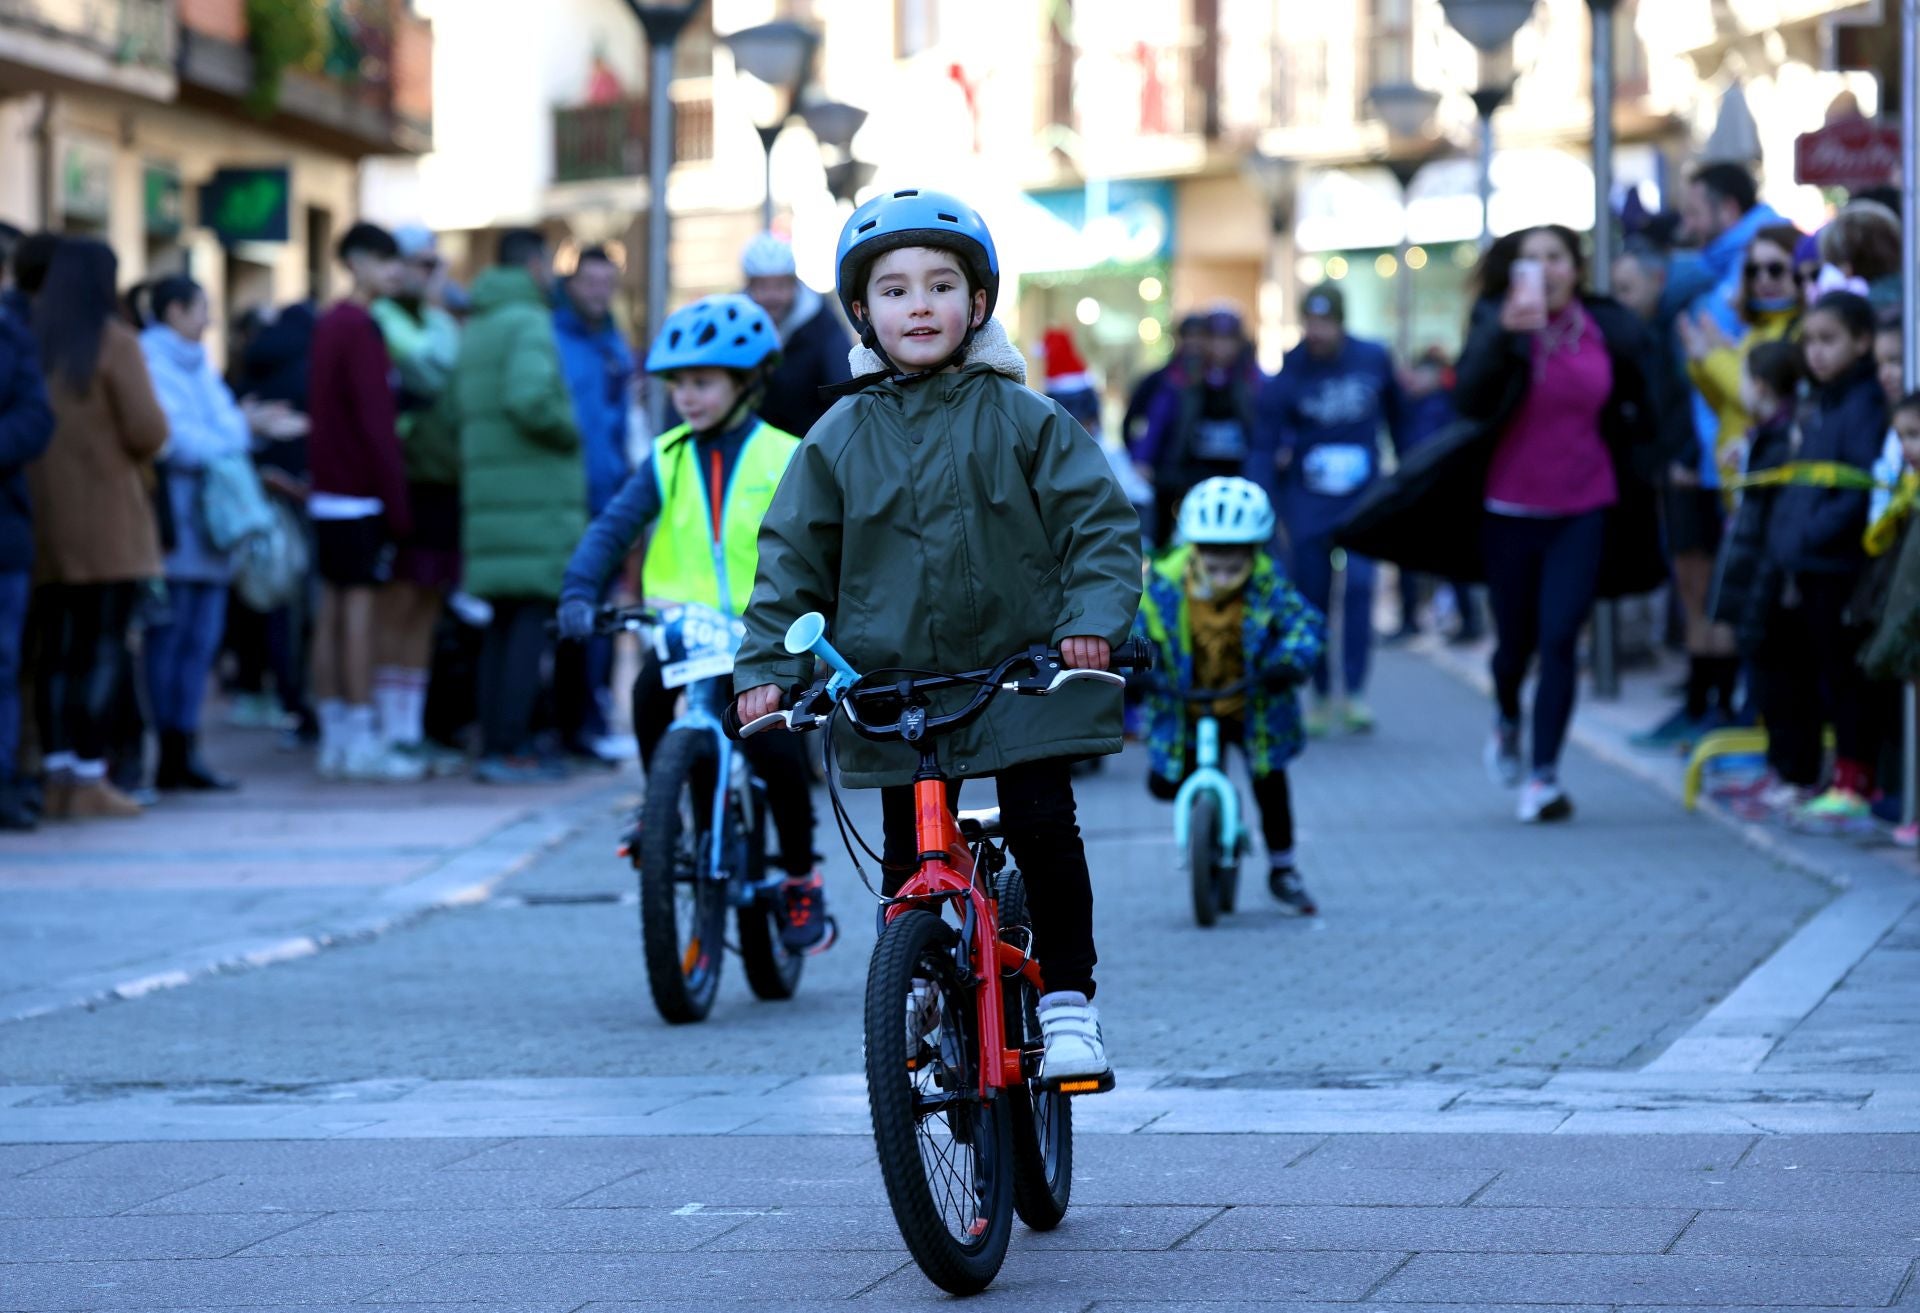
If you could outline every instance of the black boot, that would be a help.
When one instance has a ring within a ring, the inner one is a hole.
[[[38,809],[28,805],[22,789],[15,783],[0,784],[0,831],[30,831],[36,828],[39,817]]]
[[[178,731],[161,730],[158,735],[159,747],[158,759],[154,777],[154,787],[159,790],[168,791],[186,788],[185,777],[185,752],[186,736]]]
[[[200,755],[197,734],[182,734],[182,772],[183,788],[199,791],[218,791],[225,792],[238,790],[240,786],[238,781],[214,771]]]

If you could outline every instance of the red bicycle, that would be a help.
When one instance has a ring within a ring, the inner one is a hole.
[[[987,669],[955,674],[897,669],[859,675],[826,643],[818,616],[797,622],[787,637],[790,650],[819,654],[833,672],[796,696],[793,707],[747,724],[743,735],[781,724],[804,732],[843,715],[854,732],[872,741],[911,744],[920,755],[914,781],[917,870],[884,905],[884,923],[870,963],[864,1015],[866,1074],[877,1152],[892,1211],[910,1253],[931,1281],[954,1294],[977,1293],[991,1282],[1003,1263],[1015,1213],[1034,1230],[1052,1230],[1068,1211],[1072,1179],[1071,1096],[1111,1089],[1113,1077],[1048,1083],[1041,1080],[1042,1038],[1037,1005],[1042,990],[1022,877],[1009,866],[996,811],[954,813],[936,741],[974,722],[999,693],[1041,697],[1082,678],[1124,685],[1116,672],[1067,668],[1058,650],[1034,646]],[[1114,668],[1147,669],[1151,658],[1144,646],[1130,642],[1114,653]],[[836,791],[832,801],[844,835],[850,827]]]

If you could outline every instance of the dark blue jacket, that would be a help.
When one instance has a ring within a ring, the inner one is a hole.
[[[633,468],[628,456],[628,394],[636,365],[630,347],[611,318],[599,327],[590,326],[563,297],[554,312],[554,326],[561,367],[571,396],[583,446],[589,511],[597,515],[617,494]]]
[[[25,300],[12,292],[0,302],[0,571],[27,571],[32,566],[34,543],[26,467],[46,450],[55,426],[34,340],[27,325]]]
[[[1280,480],[1278,506],[1283,521],[1295,539],[1320,537],[1331,532],[1378,474],[1380,429],[1387,427],[1398,450],[1405,434],[1405,405],[1389,352],[1379,344],[1347,335],[1337,355],[1323,360],[1311,354],[1304,343],[1286,354],[1281,371],[1267,381],[1256,400],[1254,441],[1247,476],[1267,487],[1274,487],[1276,455],[1285,449],[1292,457]]]
[[[1841,575],[1857,573],[1866,561],[1862,538],[1867,525],[1870,497],[1866,490],[1790,485],[1778,489],[1768,521],[1767,560],[1786,573]],[[1868,357],[1835,380],[1816,389],[1800,421],[1800,443],[1792,458],[1796,462],[1841,462],[1868,472],[1879,454],[1889,423],[1886,399],[1878,383],[1874,361]]]
[[[1403,455],[1412,450],[1458,419],[1458,413],[1454,406],[1450,390],[1440,388],[1419,397],[1403,396],[1405,421],[1396,443],[1396,452]]]

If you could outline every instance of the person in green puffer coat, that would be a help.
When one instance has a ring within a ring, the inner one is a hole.
[[[553,274],[544,237],[523,228],[502,235],[497,264],[476,280],[471,291],[475,313],[467,327],[453,381],[461,427],[462,529],[466,591],[491,603],[493,614],[481,655],[479,675],[483,744],[476,779],[503,783],[556,778],[564,769],[534,759],[531,726],[546,633],[572,548],[584,532],[587,518],[581,444],[572,402],[559,362],[548,299]]]

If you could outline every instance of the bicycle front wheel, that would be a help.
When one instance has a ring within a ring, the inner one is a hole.
[[[1194,914],[1199,926],[1210,927],[1216,923],[1218,912],[1216,873],[1217,855],[1218,803],[1210,792],[1202,790],[1194,794],[1188,818],[1187,857]]]
[[[881,934],[870,965],[865,1010],[866,1076],[878,1158],[892,1213],[913,1259],[932,1282],[953,1294],[975,1294],[989,1284],[1002,1266],[1011,1230],[1013,1179],[1008,1099],[980,1100],[978,1087],[981,1056],[974,990],[961,979],[955,956],[956,930],[931,912],[909,911],[896,918]]]
[[[651,993],[662,1017],[673,1024],[700,1021],[708,1015],[717,994],[723,961],[727,886],[710,874],[711,801],[718,756],[710,734],[688,729],[668,735],[659,745],[649,774],[640,849],[639,878],[643,950]]]

